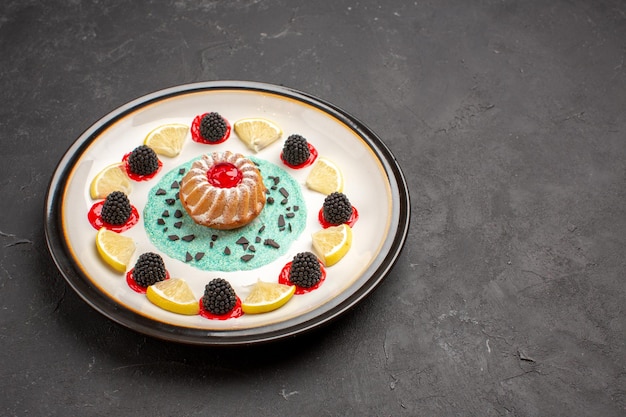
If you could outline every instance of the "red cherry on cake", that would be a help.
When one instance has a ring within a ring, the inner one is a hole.
[[[243,175],[234,164],[227,162],[222,162],[214,165],[207,171],[207,178],[210,184],[219,188],[230,188],[235,187],[243,180]]]

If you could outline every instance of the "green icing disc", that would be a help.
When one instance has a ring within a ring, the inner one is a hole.
[[[268,191],[266,204],[260,215],[248,225],[232,230],[218,230],[196,224],[186,212],[178,198],[179,182],[190,168],[195,159],[187,162],[170,171],[149,191],[148,200],[143,213],[144,227],[149,238],[156,248],[171,257],[206,271],[231,271],[252,270],[267,265],[286,253],[290,246],[303,233],[306,223],[307,213],[300,186],[286,170],[272,163],[253,157],[247,157],[258,166]]]

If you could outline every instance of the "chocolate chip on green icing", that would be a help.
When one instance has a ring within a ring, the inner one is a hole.
[[[269,246],[277,249],[281,247],[280,246],[275,240],[271,239],[265,239],[263,243],[264,243],[265,246]]]

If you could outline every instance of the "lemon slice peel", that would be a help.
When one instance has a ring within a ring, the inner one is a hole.
[[[98,230],[96,237],[96,247],[99,254],[106,264],[110,266],[118,272],[124,273],[135,251],[135,243],[133,239],[114,232],[103,227]]]
[[[333,226],[312,233],[312,244],[313,248],[324,264],[328,267],[333,265],[340,261],[348,252],[352,245],[352,228],[345,224]]]
[[[171,278],[166,280],[158,282],[148,287],[146,291],[146,296],[150,302],[164,310],[174,313],[184,315],[195,315],[199,314],[199,302],[196,298],[187,282],[181,278]]]
[[[144,140],[144,144],[152,148],[157,154],[168,157],[175,157],[179,155],[181,151],[190,128],[187,125],[178,123],[170,123],[168,124],[161,125],[155,128],[147,134]]]
[[[245,314],[259,314],[273,311],[285,305],[291,299],[295,292],[297,286],[262,281],[258,280],[251,290],[249,294],[242,303],[242,309]]]
[[[277,124],[270,120],[256,117],[257,118],[247,118],[238,120],[234,123],[233,128],[240,140],[250,149],[256,153],[278,140],[282,137],[282,130]]]
[[[334,162],[327,158],[320,156],[314,164],[306,179],[305,183],[308,188],[326,195],[328,195],[334,192],[342,192],[344,187],[344,179],[342,171]]]
[[[128,195],[132,192],[132,182],[126,173],[123,162],[110,164],[97,173],[92,180],[90,184],[90,197],[93,199],[103,199],[107,197],[107,195],[114,191],[120,191]]]

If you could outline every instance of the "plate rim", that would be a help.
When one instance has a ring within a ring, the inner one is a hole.
[[[57,164],[48,186],[45,200],[44,231],[47,249],[60,273],[80,298],[97,311],[116,323],[135,331],[158,339],[185,344],[219,346],[248,345],[275,341],[304,333],[327,324],[350,310],[375,290],[394,266],[406,242],[410,224],[410,197],[406,179],[396,158],[378,135],[358,119],[338,106],[305,92],[285,86],[266,83],[247,81],[224,80],[199,82],[174,86],[143,95],[112,110],[83,131],[65,152]],[[223,330],[217,331],[183,327],[163,323],[138,314],[120,305],[96,287],[91,282],[73,262],[62,232],[61,206],[68,175],[73,166],[72,161],[78,158],[102,130],[129,113],[149,104],[179,95],[210,90],[238,90],[265,92],[280,95],[317,108],[344,123],[365,142],[383,167],[391,191],[392,207],[390,232],[395,232],[392,238],[386,238],[380,252],[383,256],[379,263],[370,265],[352,285],[357,287],[348,295],[339,296],[328,302],[323,311],[316,314],[316,309],[292,319],[270,325],[246,329]]]

